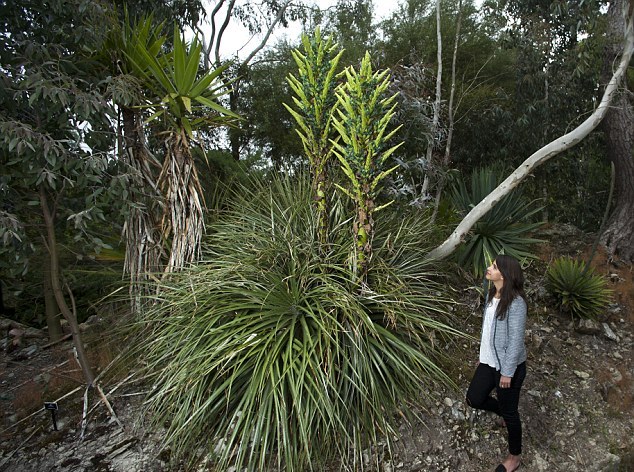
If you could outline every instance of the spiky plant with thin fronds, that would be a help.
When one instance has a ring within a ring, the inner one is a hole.
[[[302,34],[303,54],[299,49],[293,50],[292,55],[298,67],[298,76],[291,74],[286,78],[295,95],[293,98],[294,108],[284,104],[297,123],[296,131],[300,137],[305,154],[310,164],[314,197],[319,219],[318,229],[319,239],[322,245],[327,245],[328,230],[327,165],[332,154],[331,138],[333,140],[332,120],[336,99],[334,91],[336,87],[336,71],[341,56],[343,52],[331,38],[323,39],[318,27],[313,36]]]
[[[536,205],[534,201],[527,201],[520,191],[516,189],[502,199],[486,214],[476,223],[463,246],[457,251],[456,255],[459,265],[470,269],[476,278],[482,277],[486,269],[497,254],[505,254],[515,256],[519,261],[536,257],[530,250],[530,246],[542,241],[529,236],[530,233],[541,226],[542,222],[532,222],[534,215],[543,209]],[[502,180],[502,174],[491,168],[483,168],[472,172],[469,189],[464,180],[458,179],[454,184],[452,194],[452,201],[457,210],[463,214],[467,213],[494,190]]]
[[[566,257],[560,257],[551,263],[546,274],[546,289],[555,298],[557,306],[560,310],[580,318],[591,319],[596,318],[608,304],[612,291],[608,289],[606,279],[595,273],[593,268],[587,266],[582,262]]]
[[[438,342],[445,336],[459,334],[450,327],[446,300],[434,267],[424,259],[428,230],[420,219],[398,219],[377,228],[375,258],[368,276],[374,291],[362,290],[349,262],[349,220],[340,198],[334,201],[330,213],[330,243],[321,255],[316,230],[318,222],[308,179],[284,179],[262,184],[255,191],[242,190],[233,208],[221,221],[211,225],[202,263],[174,275],[160,288],[161,302],[145,314],[142,353],[145,371],[154,386],[147,403],[156,427],[166,426],[165,446],[170,448],[175,459],[189,458],[191,464],[210,455],[216,470],[321,470],[332,460],[341,460],[344,468],[357,470],[362,467],[362,449],[394,438],[397,413],[409,413],[411,404],[421,402],[437,382],[451,382],[439,366]]]
[[[374,235],[374,214],[389,204],[376,207],[376,197],[385,178],[399,166],[385,169],[385,162],[389,157],[402,143],[391,148],[385,145],[399,128],[388,131],[389,122],[394,115],[396,95],[385,96],[389,83],[389,70],[372,72],[371,56],[367,52],[362,61],[358,73],[352,66],[345,70],[346,81],[337,91],[338,106],[334,126],[340,135],[340,141],[335,143],[335,154],[340,161],[342,170],[348,181],[346,187],[340,185],[336,186],[353,201],[355,206],[355,220],[353,226],[356,251],[356,262],[360,279],[364,281],[368,271],[373,249],[372,242]]]

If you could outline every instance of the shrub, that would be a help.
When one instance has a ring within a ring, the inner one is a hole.
[[[147,403],[156,427],[167,425],[166,443],[175,459],[188,458],[192,463],[211,454],[217,470],[227,470],[231,464],[239,470],[300,470],[319,469],[331,459],[341,459],[346,467],[359,468],[362,448],[393,437],[397,413],[410,411],[408,407],[431,393],[436,382],[451,382],[439,366],[438,342],[445,336],[459,334],[448,326],[447,302],[435,271],[424,258],[427,227],[417,219],[384,218],[377,228],[372,264],[366,285],[361,286],[353,271],[349,213],[336,198],[330,210],[329,239],[325,251],[319,252],[317,213],[311,201],[310,183],[305,178],[294,183],[278,179],[253,191],[244,190],[232,210],[210,228],[212,235],[204,246],[204,262],[173,275],[161,285],[161,302],[145,314],[141,351],[147,373],[154,386]]]
[[[456,256],[460,265],[470,269],[475,277],[482,277],[491,260],[498,254],[505,254],[513,256],[520,260],[535,257],[530,251],[529,246],[542,241],[527,236],[542,224],[531,222],[531,218],[542,209],[533,202],[526,201],[519,190],[515,189],[501,200],[486,214],[476,223],[464,245],[457,251]],[[502,180],[502,174],[490,168],[483,168],[472,173],[470,189],[466,186],[464,180],[458,180],[454,185],[452,196],[453,202],[458,211],[465,215],[496,188]]]
[[[595,318],[607,304],[612,292],[606,286],[606,280],[602,277],[595,274],[592,268],[586,269],[585,263],[577,261],[567,257],[561,257],[554,261],[547,270],[546,285],[547,290],[555,297],[558,309],[580,318]]]

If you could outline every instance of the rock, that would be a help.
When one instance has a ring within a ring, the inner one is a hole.
[[[604,335],[609,339],[613,341],[618,342],[619,338],[609,326],[606,322],[602,324],[603,327]]]
[[[447,407],[451,408],[453,406],[453,402],[451,398],[447,397],[444,399],[444,403]]]
[[[582,371],[574,370],[574,374],[578,377],[585,380],[586,379],[590,378],[590,374],[587,373]]]
[[[590,335],[595,335],[600,333],[601,329],[598,323],[593,320],[589,319],[580,319],[578,324],[575,329],[575,331],[581,334]]]
[[[536,350],[534,351],[538,351],[541,349],[543,342],[543,338],[534,332],[531,337],[532,345],[532,349]]]
[[[466,419],[465,415],[461,411],[454,407],[451,411],[453,418],[459,421],[463,421]]]
[[[612,379],[614,383],[620,383],[623,379],[623,377],[620,371],[616,370],[615,369],[612,373]]]
[[[619,469],[620,461],[621,463],[621,458],[618,456],[608,452],[604,458],[598,461],[597,465],[596,470],[600,472],[611,472]]]
[[[613,303],[608,305],[608,312],[612,314],[616,314],[621,313],[622,309],[621,305],[617,303]]]

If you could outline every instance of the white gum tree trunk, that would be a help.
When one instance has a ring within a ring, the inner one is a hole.
[[[634,0],[630,0],[624,12],[626,16],[624,46],[620,62],[605,90],[597,108],[587,119],[572,131],[556,139],[538,150],[529,157],[494,190],[469,212],[449,237],[440,245],[426,256],[430,259],[443,259],[450,255],[464,239],[471,228],[498,202],[520,184],[535,168],[564,151],[573,147],[587,136],[601,123],[607,112],[621,82],[625,75],[634,50]]]

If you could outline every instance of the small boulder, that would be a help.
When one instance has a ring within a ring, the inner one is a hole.
[[[589,319],[580,319],[578,324],[575,328],[575,331],[580,334],[589,335],[595,335],[601,333],[601,328],[598,323],[593,320]]]

